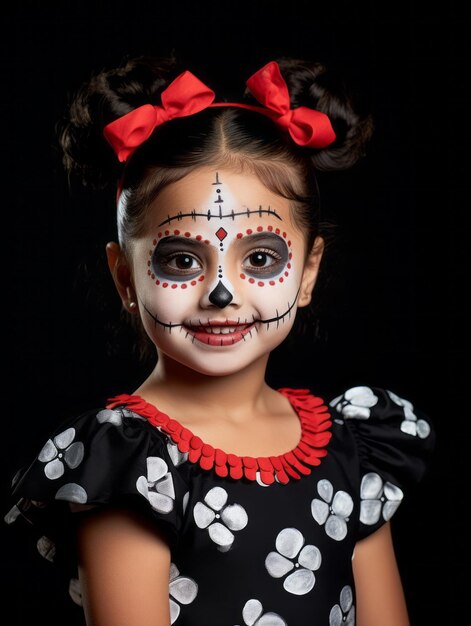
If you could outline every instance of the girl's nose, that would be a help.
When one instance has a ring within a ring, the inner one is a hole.
[[[227,306],[233,299],[233,294],[224,285],[220,279],[216,285],[209,294],[208,298],[211,303],[221,309]]]
[[[204,292],[201,296],[200,305],[204,308],[216,307],[221,310],[230,305],[237,308],[241,305],[241,295],[233,281],[229,279],[224,269],[219,265],[216,271],[216,268],[212,277],[207,276],[208,280],[203,283],[205,287]]]

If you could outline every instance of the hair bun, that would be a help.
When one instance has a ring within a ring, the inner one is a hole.
[[[63,151],[63,162],[66,169],[70,174],[76,174],[84,184],[97,188],[105,187],[109,182],[115,182],[119,174],[120,167],[110,146],[102,134],[105,125],[141,105],[158,100],[158,94],[175,76],[176,61],[173,57],[151,58],[140,56],[126,61],[117,68],[101,71],[81,86],[74,96],[66,113],[57,126],[60,144]]]
[[[325,148],[313,151],[312,158],[315,167],[322,171],[347,169],[352,166],[364,155],[366,145],[371,137],[373,129],[372,115],[362,112],[359,103],[354,101],[352,94],[347,88],[342,79],[331,70],[327,70],[324,64],[283,57],[277,61],[280,67],[281,72],[288,86],[292,107],[305,106],[313,108],[328,115],[336,135],[336,141]]]

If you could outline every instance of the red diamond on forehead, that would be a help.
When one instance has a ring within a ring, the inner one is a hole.
[[[221,241],[226,237],[228,233],[227,232],[224,228],[220,227],[215,233],[219,240]]]

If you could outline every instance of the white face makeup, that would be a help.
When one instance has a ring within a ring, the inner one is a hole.
[[[161,353],[202,373],[222,375],[237,371],[274,349],[286,337],[294,322],[305,254],[304,237],[293,225],[288,201],[276,195],[263,186],[257,177],[224,170],[202,169],[166,187],[154,203],[151,223],[147,235],[133,242],[132,253],[132,271],[141,316],[147,333]]]

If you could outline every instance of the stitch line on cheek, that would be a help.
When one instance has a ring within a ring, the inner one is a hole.
[[[151,318],[154,322],[155,326],[159,325],[165,330],[169,329],[169,333],[171,333],[172,329],[179,327],[181,332],[182,326],[184,325],[170,322],[164,322],[158,319],[157,316],[152,313],[147,307],[145,303],[141,299],[142,306],[145,311]]]

